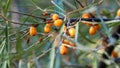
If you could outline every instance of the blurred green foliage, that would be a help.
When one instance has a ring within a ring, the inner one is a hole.
[[[77,33],[75,38],[66,37],[62,36],[62,32],[63,26],[59,28],[59,31],[55,31],[56,26],[52,26],[51,33],[47,34],[44,33],[44,28],[45,24],[44,21],[38,18],[32,17],[31,15],[39,17],[47,18],[50,16],[42,16],[43,11],[47,11],[50,13],[61,13],[63,15],[67,15],[68,18],[80,18],[83,13],[90,12],[96,16],[94,17],[98,17],[94,8],[94,7],[99,8],[100,16],[104,18],[115,18],[117,9],[120,8],[120,7],[117,2],[119,2],[119,0],[79,0],[78,1],[80,1],[84,7],[84,8],[81,7],[79,3],[76,2],[77,0],[57,0],[56,0],[55,4],[56,3],[59,1],[61,3],[56,4],[66,12],[64,12],[60,11],[58,7],[56,7],[51,1],[53,0],[0,0],[0,39],[0,68],[81,68],[87,68],[92,67],[97,68],[97,64],[100,59],[101,55],[102,54],[96,51],[90,51],[89,48],[94,49],[100,46],[100,42],[103,37],[100,36],[99,32],[93,36],[89,35],[89,27],[79,22],[79,24],[75,25]],[[58,47],[57,48],[53,47],[55,46],[54,41],[54,36],[57,37],[61,38],[62,37],[67,39],[75,43],[77,49],[68,48],[70,52],[66,55],[60,55],[59,51],[59,47],[62,43],[61,40],[57,42],[60,42]],[[19,17],[19,22],[20,24],[17,24],[13,25],[14,24],[8,21],[15,20],[11,18],[13,14],[11,8],[15,8],[13,7],[17,7],[17,9],[22,13],[18,13]],[[30,36],[28,32],[29,30],[30,25],[19,25],[22,24],[37,24],[41,24],[40,25],[36,27],[37,31],[37,35],[35,36]],[[120,25],[120,20],[119,22],[109,23],[110,21],[108,23],[104,22],[104,24],[109,27],[105,27],[109,30],[110,34],[113,30],[112,30],[115,26]],[[107,35],[105,30],[101,22],[95,22],[102,25],[102,27],[100,31],[101,32],[105,35]],[[117,68],[117,64],[113,64],[113,66]],[[38,41],[39,38],[42,38],[42,41]],[[13,5],[11,4],[18,4],[15,6],[11,6]],[[59,6],[58,4],[62,4],[62,6]],[[108,67],[112,68],[112,65]],[[64,21],[65,25],[66,21]],[[100,3],[100,4],[97,3],[101,2]],[[26,42],[30,41],[29,42],[29,43]],[[24,15],[27,14],[29,15]],[[50,36],[53,35],[52,37]]]

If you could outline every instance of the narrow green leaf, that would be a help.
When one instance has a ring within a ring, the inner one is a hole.
[[[94,53],[92,62],[93,64],[93,68],[98,68],[98,62],[97,55],[98,54]]]
[[[27,63],[25,62],[21,59],[22,60],[19,60],[18,68],[27,68]]]
[[[67,4],[70,8],[71,6],[71,9],[75,10],[77,8],[68,1],[67,0],[63,0],[65,4]]]
[[[19,55],[19,58],[22,58],[22,55],[21,53],[23,52],[21,42],[22,44],[20,37],[21,39],[20,34],[18,31],[20,30],[17,30],[17,35],[16,46],[16,50],[18,54],[21,54],[21,55]]]
[[[59,47],[57,50],[55,61],[55,67],[53,68],[60,68],[61,62],[60,64],[61,58],[61,54],[60,56]]]
[[[4,61],[3,66],[2,64],[2,68],[7,68],[7,61]]]
[[[53,43],[52,48],[52,49],[50,53],[50,57],[49,68],[54,68],[55,56],[55,48]]]
[[[3,41],[0,46],[0,53],[1,55],[3,51],[5,46],[5,41]]]
[[[6,39],[5,46],[6,44],[5,49],[6,55],[8,66],[10,68],[10,59],[9,55],[10,51],[9,38],[8,34],[9,36],[8,28],[8,21],[6,21],[6,25],[5,32]]]
[[[13,0],[7,0],[6,6],[5,9],[5,17],[10,7],[10,5],[12,1]]]

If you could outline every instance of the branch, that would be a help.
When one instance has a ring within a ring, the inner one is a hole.
[[[38,18],[44,21],[47,19],[39,16],[35,16],[33,15],[20,12],[12,11],[8,11],[10,12],[20,14],[29,16],[34,18]]]

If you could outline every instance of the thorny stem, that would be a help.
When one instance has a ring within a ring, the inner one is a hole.
[[[70,24],[74,25],[75,24],[80,21],[84,21],[93,22],[98,22],[102,21],[98,18],[68,18],[66,19],[67,21],[70,20]],[[50,18],[44,18],[39,16],[35,16],[33,15],[20,12],[12,11],[8,11],[10,12],[19,14],[24,15],[30,16],[34,18],[37,18],[43,20],[44,24],[45,23],[50,20],[53,20]],[[34,25],[32,26],[37,26],[41,24],[42,23],[32,24],[24,24],[17,22],[11,21],[6,19],[4,16],[0,15],[0,17],[4,19],[4,21],[8,21],[10,23],[24,25],[29,26]],[[109,21],[116,20],[120,20],[120,17],[115,19],[109,18],[102,18],[104,22],[105,21]],[[62,17],[60,17],[60,19],[65,19]],[[73,22],[74,22],[74,23],[73,24]]]

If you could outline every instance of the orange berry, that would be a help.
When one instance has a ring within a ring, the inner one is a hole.
[[[75,44],[65,39],[63,41],[64,44],[67,44],[71,46],[75,46]]]
[[[49,25],[45,25],[44,30],[45,33],[49,33],[51,29]]]
[[[95,24],[94,26],[98,31],[101,27],[100,24]]]
[[[66,46],[62,45],[60,47],[60,54],[63,55],[67,54],[68,51]]]
[[[69,44],[69,41],[65,39],[63,41],[64,44]]]
[[[92,35],[94,35],[97,31],[95,27],[93,26],[91,26],[89,30],[89,34]]]
[[[29,34],[32,36],[35,36],[37,33],[37,31],[35,27],[33,26],[31,26],[29,30]]]
[[[63,21],[60,19],[59,19],[55,21],[54,24],[57,28],[58,27],[61,26]]]
[[[82,18],[92,18],[91,14],[90,13],[86,13],[82,15]]]
[[[111,55],[112,55],[113,58],[117,58],[118,56],[118,52],[114,51],[113,51]]]
[[[86,13],[82,15],[82,18],[92,18],[91,14],[90,13]],[[82,22],[83,24],[87,24],[87,22]],[[88,25],[89,27],[89,24]],[[91,26],[91,25],[90,24],[90,26]]]
[[[118,15],[120,18],[120,9],[118,9],[117,13],[117,17]]]
[[[47,24],[51,25],[49,26],[52,26],[54,24],[51,22]]]
[[[68,31],[70,36],[73,37],[75,36],[75,31],[76,33],[75,28],[70,28]]]
[[[57,14],[53,14],[52,17],[53,21],[57,20],[58,18],[59,20],[59,15]]]
[[[46,26],[51,27],[52,24],[51,23],[47,23]]]

